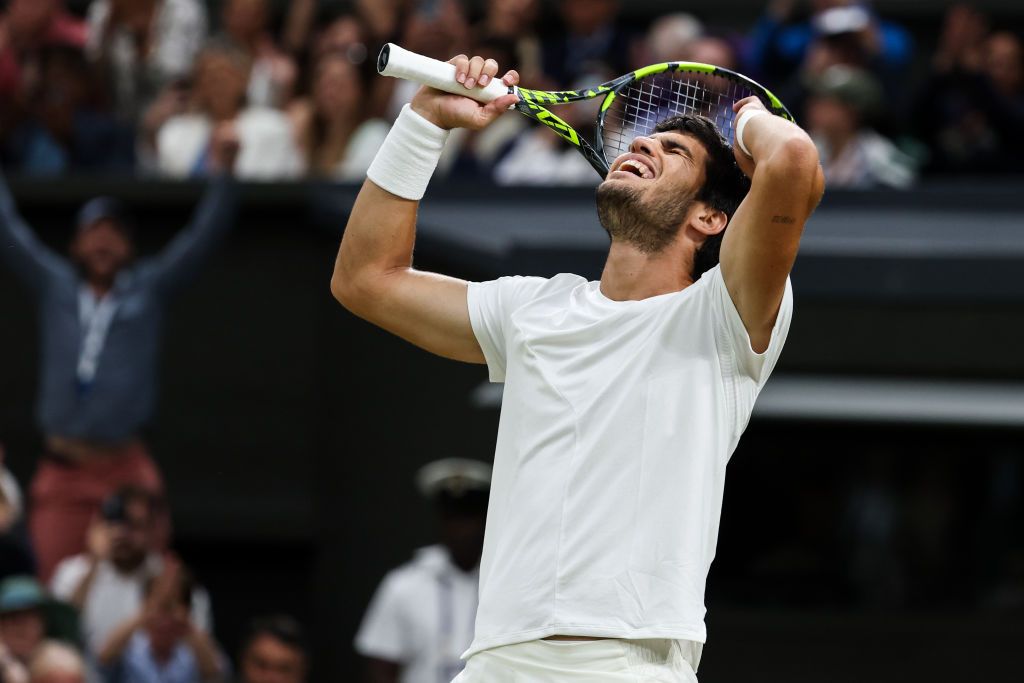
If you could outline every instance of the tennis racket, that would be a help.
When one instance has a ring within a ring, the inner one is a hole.
[[[735,114],[731,108],[735,102],[756,95],[770,112],[792,121],[793,117],[778,98],[758,83],[736,72],[707,64],[688,62],[668,62],[647,66],[586,90],[558,91],[541,91],[505,85],[496,77],[485,86],[467,89],[455,80],[455,66],[407,50],[389,42],[383,48],[376,64],[381,75],[414,81],[427,86],[487,103],[502,95],[515,94],[520,99],[514,107],[521,113],[545,125],[578,149],[602,177],[607,175],[611,162],[629,149],[634,138],[651,134],[659,122],[674,115],[702,115],[713,121],[726,140],[733,141]],[[597,134],[592,142],[587,141],[571,126],[546,107],[603,97],[597,120]]]

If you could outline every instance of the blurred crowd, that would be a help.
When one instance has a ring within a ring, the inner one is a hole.
[[[521,73],[523,82],[536,89],[562,89],[594,84],[646,64],[675,60],[707,62],[741,71],[774,90],[816,139],[832,187],[906,187],[922,174],[1021,172],[1020,155],[1024,148],[1024,54],[1020,35],[994,26],[984,14],[963,3],[947,10],[939,36],[916,41],[912,31],[880,14],[863,0],[770,0],[754,24],[717,26],[684,12],[625,21],[622,0],[218,0],[8,0],[0,21],[0,158],[7,170],[38,176],[74,172],[132,172],[178,179],[208,174],[211,140],[231,134],[242,142],[236,172],[247,179],[323,178],[358,181],[414,85],[375,76],[375,53],[387,40],[442,60],[460,52],[484,54]],[[506,117],[484,132],[455,134],[439,167],[441,175],[487,177],[508,184],[595,184],[593,171],[557,139],[518,117]],[[569,122],[586,129],[593,116],[592,107],[568,107]]]

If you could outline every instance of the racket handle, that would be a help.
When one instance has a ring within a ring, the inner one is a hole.
[[[383,75],[412,81],[454,94],[468,97],[482,103],[488,103],[503,95],[517,93],[517,88],[507,86],[498,78],[492,79],[486,86],[467,89],[455,80],[456,70],[454,65],[427,57],[407,50],[393,43],[388,43],[383,46],[377,62],[378,72]]]

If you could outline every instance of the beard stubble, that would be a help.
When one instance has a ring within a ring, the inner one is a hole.
[[[645,254],[657,254],[664,250],[677,236],[694,200],[692,192],[679,196],[666,192],[645,194],[652,195],[645,198],[643,191],[626,183],[605,181],[597,188],[597,207],[599,220],[613,241],[621,241],[632,245]]]

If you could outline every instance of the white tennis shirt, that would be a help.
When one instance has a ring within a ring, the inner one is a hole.
[[[463,657],[489,648],[561,634],[632,638],[667,638],[705,642],[704,585],[716,548],[726,465],[750,417],[754,401],[778,359],[792,318],[792,292],[788,282],[767,352],[755,354],[717,266],[684,290],[637,301],[616,302],[603,296],[597,283],[569,273],[550,278],[512,277],[469,285],[468,302],[472,327],[485,356],[491,381],[505,383],[480,576],[480,600],[474,641]]]

